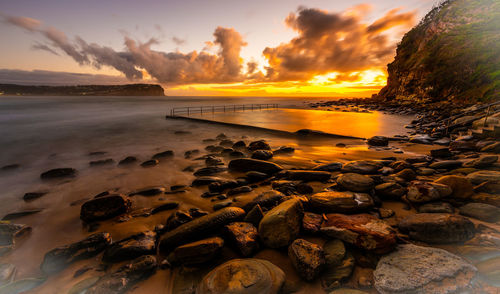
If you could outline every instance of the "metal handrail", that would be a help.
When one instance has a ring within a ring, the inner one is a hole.
[[[488,117],[491,113],[491,107],[495,105],[500,104],[500,99],[499,101],[493,102],[486,105],[481,106],[476,109],[467,111],[447,118],[442,120],[438,121],[438,123],[446,121],[447,123],[446,130],[446,134],[448,134],[449,130],[449,128],[454,126],[455,125],[451,125],[451,122],[456,119],[462,116],[480,111],[486,109],[487,109],[487,113],[482,116],[478,118],[482,118],[485,117],[484,124],[483,122],[483,127],[487,125],[486,124]],[[495,112],[493,114],[497,112],[495,110]]]
[[[231,111],[235,112],[240,110],[244,111],[247,110],[251,110],[274,109],[279,107],[277,104],[266,103],[268,104],[254,104],[224,105],[202,106],[176,107],[170,110],[170,116],[175,116],[178,114],[187,114],[187,115],[199,113],[201,114],[205,113],[226,112]]]

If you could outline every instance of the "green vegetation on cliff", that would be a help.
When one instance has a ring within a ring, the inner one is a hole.
[[[160,85],[150,84],[137,84],[115,85],[86,85],[64,86],[32,86],[9,84],[0,84],[0,95],[32,95],[36,96],[41,95],[64,96],[164,96],[164,90]]]
[[[446,0],[431,10],[418,25],[406,34],[397,48],[397,54],[394,61],[388,65],[388,84],[378,95],[388,100],[399,99],[414,99],[438,101],[443,100],[450,100],[467,102],[480,101],[490,101],[500,98],[500,0]]]

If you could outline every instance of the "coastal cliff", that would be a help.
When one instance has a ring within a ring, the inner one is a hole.
[[[446,0],[435,7],[422,19],[418,25],[404,35],[402,40],[398,45],[395,60],[388,65],[388,76],[387,85],[375,97],[380,100],[391,101],[434,102],[445,100],[463,103],[468,103],[494,101],[500,98],[500,3],[496,0]]]
[[[64,86],[30,86],[10,84],[0,84],[0,95],[41,95],[64,96],[164,96],[164,90],[160,85],[150,84],[138,84],[116,85],[86,85]]]

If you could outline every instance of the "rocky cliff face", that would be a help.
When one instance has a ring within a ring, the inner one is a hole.
[[[396,100],[408,100],[421,102],[450,100],[467,103],[481,101],[490,101],[500,99],[500,0],[446,0],[434,8],[422,19],[420,23],[406,34],[398,46],[395,60],[388,65],[388,79],[387,84],[376,97],[387,101]]]

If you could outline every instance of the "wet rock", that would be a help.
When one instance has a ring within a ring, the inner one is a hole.
[[[450,148],[440,148],[438,149],[434,149],[430,150],[430,153],[432,157],[437,158],[448,158],[453,156],[453,153],[448,149]]]
[[[241,158],[239,159],[235,159],[230,162],[228,166],[230,170],[237,171],[241,172],[256,171],[268,174],[274,174],[284,169],[282,167],[274,163],[261,160],[253,159]]]
[[[468,178],[460,176],[452,175],[448,175],[441,177],[434,182],[445,185],[451,188],[452,192],[450,196],[451,198],[460,199],[466,199],[471,197],[474,193],[473,187],[471,183]]]
[[[80,219],[88,223],[96,221],[108,219],[125,213],[128,211],[131,205],[131,201],[125,196],[116,194],[118,195],[111,195],[92,199],[84,203],[81,208],[80,215]]]
[[[214,156],[207,156],[205,160],[205,164],[209,167],[221,165],[224,165],[223,160]]]
[[[361,160],[357,161],[352,161],[345,164],[342,168],[342,172],[347,173],[369,174],[374,174],[378,172],[378,170],[382,168],[383,166],[380,162],[367,160]]]
[[[138,159],[136,157],[132,156],[128,156],[123,159],[119,161],[118,165],[120,166],[127,165],[137,162]]]
[[[471,217],[487,222],[496,222],[500,220],[500,208],[489,204],[481,203],[469,203],[459,208],[460,214],[466,216]]]
[[[42,211],[41,209],[33,209],[29,210],[26,210],[10,213],[6,215],[2,218],[2,221],[6,221],[15,219],[30,215],[38,213]]]
[[[39,198],[43,196],[49,192],[46,191],[42,191],[38,192],[29,192],[24,194],[23,199],[25,201],[31,201]]]
[[[395,211],[391,210],[393,209],[379,208],[378,211],[381,219],[389,218],[395,215]]]
[[[406,194],[407,190],[407,189],[403,187],[399,184],[395,182],[387,182],[389,183],[385,183],[375,186],[375,191],[378,196],[384,199],[388,199],[399,200],[402,196]]]
[[[370,177],[364,175],[353,173],[346,173],[340,175],[337,179],[337,183],[342,187],[347,190],[355,192],[368,192],[373,188],[375,184],[374,180]]]
[[[26,225],[22,224],[0,223],[0,257],[11,251],[15,247],[16,239],[20,238],[29,234],[32,230],[32,228]]]
[[[492,165],[498,161],[498,156],[494,155],[496,156],[484,156],[467,162],[463,165],[464,167],[479,168],[486,168]]]
[[[218,182],[222,182],[224,180],[222,179],[217,177],[207,176],[201,176],[203,177],[199,177],[193,180],[191,186],[196,187],[201,186],[208,185],[212,183]]]
[[[393,175],[396,177],[407,181],[411,181],[415,179],[416,179],[417,175],[412,169],[406,168],[408,169],[404,169]]]
[[[155,273],[158,265],[157,262],[156,257],[151,255],[147,255],[136,258],[112,273],[109,273],[100,278],[97,283],[86,291],[86,294],[113,294],[124,293],[135,285],[136,283],[149,277]]]
[[[319,212],[332,213],[356,213],[365,211],[371,208],[374,204],[372,198],[367,194],[361,193],[330,191],[313,194],[313,195],[309,197],[309,204],[312,209]]]
[[[88,155],[91,156],[101,156],[107,154],[107,152],[103,151],[92,151],[94,152],[89,152]]]
[[[114,160],[110,158],[106,159],[98,160],[94,161],[90,161],[89,164],[92,167],[98,166],[109,165],[114,164]]]
[[[278,294],[280,291],[285,281],[285,273],[279,268],[268,261],[259,259],[233,259],[217,267],[211,271],[203,278],[196,291],[196,294],[213,294],[220,293],[243,294]]]
[[[271,159],[273,156],[273,152],[268,150],[257,150],[253,152],[251,157],[252,159],[267,160]]]
[[[227,189],[230,189],[238,187],[241,184],[237,181],[233,180],[223,180],[221,181],[210,183],[208,187],[210,192],[215,193],[215,192],[219,193]]]
[[[159,186],[155,186],[153,187],[148,187],[142,188],[136,191],[129,194],[129,196],[134,196],[138,195],[145,196],[154,196],[159,195],[165,193],[166,189],[165,187]]]
[[[246,144],[245,142],[240,140],[240,141],[235,142],[232,146],[233,149],[244,149],[246,148]]]
[[[322,215],[309,212],[305,212],[304,215],[302,223],[302,228],[304,232],[311,233],[318,233],[321,228],[321,223],[322,225],[324,219]]]
[[[399,245],[395,251],[381,258],[374,273],[375,288],[382,294],[395,293],[459,293],[466,292],[471,287],[472,282],[476,275],[477,269],[473,266],[461,258],[442,249],[427,247],[423,247],[410,244]]]
[[[1,263],[0,266],[0,287],[6,284],[8,284],[14,280],[16,272],[16,267],[12,264],[5,263]]]
[[[325,264],[329,266],[333,266],[341,264],[341,263],[344,258],[346,253],[346,249],[343,242],[341,240],[337,239],[332,239],[334,240],[329,240],[323,245],[323,249],[325,254]]]
[[[211,233],[221,228],[227,224],[240,219],[244,217],[245,213],[243,209],[235,207],[227,207],[205,216],[193,220],[187,223],[183,224],[169,232],[165,233],[161,238],[160,243],[160,250],[164,251],[168,251],[180,245],[194,240],[198,240]]]
[[[98,254],[106,248],[111,242],[111,237],[109,233],[98,233],[89,236],[83,240],[78,242],[56,248],[46,253],[40,268],[46,274],[53,274],[62,270],[72,263],[76,261],[92,257]]]
[[[237,151],[231,151],[233,152],[229,153],[229,157],[234,158],[244,158],[245,156],[245,154],[243,152],[239,151],[235,150]]]
[[[157,153],[152,156],[152,159],[161,160],[159,159],[172,158],[174,156],[174,152],[171,150],[167,150],[162,152]]]
[[[360,248],[372,251],[379,254],[388,252],[392,250],[396,244],[396,234],[387,223],[369,214],[346,215],[340,214],[328,214],[327,219],[322,226],[321,232],[329,237],[339,239],[343,241],[354,245]]]
[[[227,201],[222,201],[217,203],[212,206],[213,210],[216,211],[230,206],[234,203],[233,202],[232,200],[225,200]]]
[[[106,249],[103,255],[103,261],[108,262],[118,262],[122,261],[136,258],[143,255],[155,254],[156,248],[156,233],[151,231],[146,231],[126,238],[114,243]]]
[[[406,161],[396,161],[389,164],[390,169],[391,168],[396,172],[402,171],[402,170],[410,168],[411,170],[412,166],[413,165]]]
[[[484,182],[500,182],[500,171],[488,170],[483,170],[475,172],[474,172],[467,175],[467,177],[471,182],[471,183],[476,185],[480,184]]]
[[[432,144],[433,139],[428,135],[427,134],[423,135],[421,134],[417,134],[419,135],[415,135],[411,137],[410,137],[409,141],[410,143],[425,144],[429,145]]]
[[[411,239],[417,240],[429,243],[435,243],[439,244],[463,242],[472,238],[475,233],[475,229],[473,223],[468,219],[462,216],[450,214],[438,213],[418,213],[404,218],[398,225],[399,229],[403,232],[408,234]]]
[[[250,171],[246,173],[246,176],[250,182],[256,182],[264,180],[268,178],[269,178],[269,176],[268,174],[255,171]]]
[[[76,169],[70,168],[55,168],[57,169],[52,169],[41,174],[40,177],[43,180],[53,179],[60,178],[68,178],[75,177],[77,173]]]
[[[298,236],[302,222],[303,214],[303,208],[301,202],[296,199],[290,199],[275,207],[267,213],[266,213],[259,225],[259,232],[261,240],[267,247],[276,248],[287,246]]]
[[[227,192],[227,196],[231,196],[240,194],[247,193],[251,192],[253,189],[249,186],[242,186],[240,187],[234,188],[230,190]]]
[[[332,162],[330,163],[322,164],[317,166],[313,168],[313,170],[320,171],[325,171],[330,172],[339,171],[343,168],[342,167],[343,164],[339,162]]]
[[[451,140],[448,138],[444,137],[444,138],[439,139],[433,142],[434,144],[439,145],[448,146],[450,144]]]
[[[490,144],[483,147],[480,151],[483,152],[496,153],[496,154],[500,153],[500,142],[496,142],[491,144]]]
[[[417,173],[418,175],[427,176],[432,175],[437,172],[433,169],[421,167],[417,169]]]
[[[289,195],[304,194],[309,194],[313,192],[313,190],[311,186],[306,183],[302,183],[295,181],[279,180],[281,181],[273,181],[272,184],[272,188],[286,195],[291,196]]]
[[[476,145],[474,141],[456,140],[451,142],[450,141],[449,147],[451,150],[466,151],[471,151],[476,150]]]
[[[274,207],[283,201],[285,196],[284,194],[278,191],[274,190],[270,190],[264,192],[260,194],[248,203],[242,207],[246,211],[250,211],[254,206],[259,205],[263,208],[269,209]]]
[[[270,145],[263,140],[258,140],[260,141],[255,141],[250,143],[248,146],[248,150],[252,151],[259,150],[271,150],[271,149]]]
[[[242,256],[246,257],[250,256],[257,251],[259,247],[258,236],[258,232],[256,227],[252,223],[246,222],[235,222],[225,226],[226,237],[229,242],[234,245],[238,251]]]
[[[347,252],[343,257],[343,258],[339,264],[327,264],[324,271],[321,275],[321,281],[323,288],[328,291],[337,288],[345,281],[350,277],[353,271],[355,264],[355,259],[351,253]],[[326,248],[325,251],[326,254]]]
[[[289,154],[294,152],[295,150],[295,148],[288,146],[281,146],[280,148],[272,152],[276,155],[285,154]]]
[[[169,210],[174,209],[179,207],[179,203],[174,201],[169,201],[171,202],[166,202],[155,207],[151,210],[151,214],[157,214],[157,213]]]
[[[449,170],[456,169],[462,167],[463,163],[463,162],[456,160],[444,160],[442,161],[438,161],[433,163],[429,165],[429,168],[436,169],[444,169]]]
[[[226,168],[219,167],[215,166],[211,166],[207,167],[201,168],[194,172],[194,176],[198,177],[205,176],[209,176],[226,171]]]
[[[171,255],[169,255],[168,259],[170,263],[180,263],[184,265],[191,265],[204,263],[211,260],[217,256],[220,252],[224,244],[224,240],[219,237],[214,237],[205,239],[180,246],[176,248]]]
[[[410,183],[408,189],[407,198],[410,202],[415,203],[422,203],[434,201],[451,195],[452,191],[450,187],[442,184],[430,182],[414,181]]]
[[[142,167],[151,167],[155,166],[159,164],[159,161],[155,159],[151,159],[153,160],[149,160],[145,161],[142,163],[141,164]]]
[[[12,171],[17,169],[21,167],[21,165],[17,164],[7,164],[9,165],[2,166],[1,169],[3,171]]]
[[[197,149],[195,149],[191,150],[185,151],[184,156],[185,159],[188,159],[195,155],[199,154],[201,152]]]
[[[388,146],[389,142],[389,140],[387,137],[381,136],[375,136],[368,139],[367,144],[371,146]]]
[[[190,213],[183,211],[176,211],[176,212],[169,216],[167,220],[165,225],[166,231],[170,231],[178,227],[183,224],[184,224],[193,220],[194,218]]]
[[[253,206],[253,207],[247,214],[244,219],[245,222],[251,223],[256,227],[257,227],[264,216],[263,210],[259,204],[257,204]]]
[[[288,255],[293,265],[300,277],[307,281],[311,281],[315,279],[324,267],[325,263],[325,255],[323,249],[318,245],[307,241],[303,239],[296,239],[288,248]]]
[[[226,147],[232,147],[234,143],[232,140],[228,139],[224,139],[220,141],[219,144],[220,145]]]
[[[205,150],[212,153],[219,153],[225,149],[223,146],[218,146],[210,145],[206,147],[205,146]]]
[[[288,180],[297,181],[309,182],[314,181],[324,182],[330,179],[331,175],[329,172],[323,171],[300,170],[299,170],[290,170],[286,172],[286,177]]]
[[[218,140],[222,140],[227,139],[227,136],[223,133],[221,133],[217,135],[216,138]]]
[[[452,205],[448,203],[444,202],[432,202],[420,206],[418,209],[418,212],[423,213],[454,213],[454,209]]]

